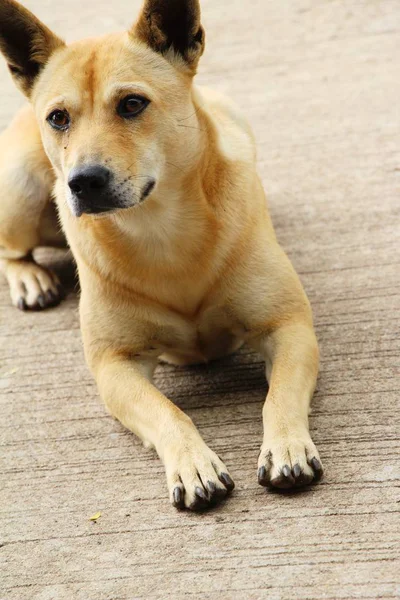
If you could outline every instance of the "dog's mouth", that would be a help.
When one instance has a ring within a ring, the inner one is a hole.
[[[74,216],[79,217],[84,214],[89,215],[105,215],[136,206],[147,199],[155,188],[156,180],[150,176],[141,189],[134,192],[126,190],[114,189],[111,186],[101,189],[95,187],[88,192],[86,190],[82,191],[80,188],[69,185],[68,203]]]
[[[155,179],[151,178],[144,187],[142,191],[140,201],[138,202],[142,202],[150,195],[154,188],[156,183]]]

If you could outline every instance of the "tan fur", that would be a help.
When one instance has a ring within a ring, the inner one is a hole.
[[[11,283],[13,303],[19,304],[17,289],[25,269],[33,267],[24,257],[44,240],[41,233],[43,214],[55,180],[55,194],[62,225],[78,266],[81,287],[80,314],[86,359],[96,379],[102,398],[111,413],[157,451],[165,465],[171,502],[197,509],[225,494],[230,486],[225,465],[205,444],[190,419],[152,385],[151,377],[159,358],[180,364],[209,360],[233,351],[246,341],[264,355],[270,387],[264,409],[264,438],[258,463],[260,484],[287,487],[308,483],[322,474],[318,454],[308,432],[308,410],[318,371],[318,352],[309,304],[294,269],[275,239],[262,186],[256,172],[254,140],[240,110],[224,97],[193,85],[192,78],[205,41],[200,29],[198,3],[186,0],[194,14],[187,53],[168,48],[145,26],[156,2],[148,0],[136,27],[128,33],[87,40],[67,46],[57,45],[29,92],[34,112],[24,109],[0,140],[0,243],[3,247],[3,267]],[[67,179],[72,168],[94,160],[109,166],[125,191],[135,198],[144,178],[151,175],[158,183],[145,202],[110,214],[73,216],[68,204]],[[152,102],[136,123],[127,125],[115,112],[116,103],[127,90],[146,94]],[[68,108],[74,126],[66,133],[53,132],[45,118],[53,108]],[[31,296],[27,306],[35,306],[34,292]],[[151,27],[164,21],[150,18]]]

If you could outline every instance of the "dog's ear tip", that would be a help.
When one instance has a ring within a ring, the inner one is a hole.
[[[193,73],[195,73],[198,61],[203,53],[205,36],[200,20],[200,5],[199,0],[146,0],[138,20],[131,30],[132,35],[137,38],[155,51],[167,57],[177,55],[183,60]]]
[[[46,63],[51,54],[58,48],[65,45],[64,41],[59,38],[27,9],[13,0],[0,0],[0,49],[8,63],[8,67],[17,85],[25,95],[29,96],[34,82],[40,71]]]

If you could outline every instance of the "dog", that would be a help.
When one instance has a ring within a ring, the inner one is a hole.
[[[164,464],[170,501],[175,507],[201,510],[219,503],[235,486],[223,460],[206,445],[191,419],[154,386],[151,379],[159,360],[181,365],[209,361],[232,353],[245,342],[264,356],[269,387],[263,410],[263,439],[258,460],[258,483],[280,489],[292,488],[316,482],[323,474],[321,460],[309,432],[308,415],[320,361],[310,305],[296,273],[274,234],[263,188],[256,171],[254,138],[241,110],[225,97],[192,83],[206,42],[198,0],[146,0],[135,24],[127,32],[88,39],[68,45],[15,0],[0,0],[0,47],[14,81],[31,103],[21,110],[0,139],[0,223],[1,269],[8,281],[13,304],[24,311],[56,305],[62,295],[56,275],[33,261],[32,250],[39,245],[63,245],[54,208],[54,198],[65,237],[76,261],[81,288],[80,317],[85,357],[108,411],[157,453]]]

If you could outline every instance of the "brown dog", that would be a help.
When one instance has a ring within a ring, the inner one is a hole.
[[[10,285],[12,302],[21,309],[42,308],[58,302],[59,292],[57,277],[36,264],[29,254],[36,245],[60,244],[50,199],[53,188],[64,232],[78,265],[81,288],[80,313],[86,359],[96,379],[101,396],[110,412],[149,446],[154,446],[165,466],[170,498],[174,506],[201,509],[222,498],[235,486],[222,460],[206,445],[191,420],[152,384],[152,375],[159,359],[181,364],[210,360],[234,351],[245,341],[265,356],[269,391],[263,410],[264,437],[258,462],[258,483],[285,488],[311,483],[322,475],[322,466],[308,430],[308,411],[318,372],[318,350],[309,302],[288,259],[276,240],[256,167],[253,137],[239,109],[224,97],[193,85],[193,78],[205,44],[198,0],[147,0],[136,24],[126,33],[82,41],[68,46],[14,0],[0,0],[0,46],[16,84],[31,101],[0,138],[0,227],[1,265]]]

